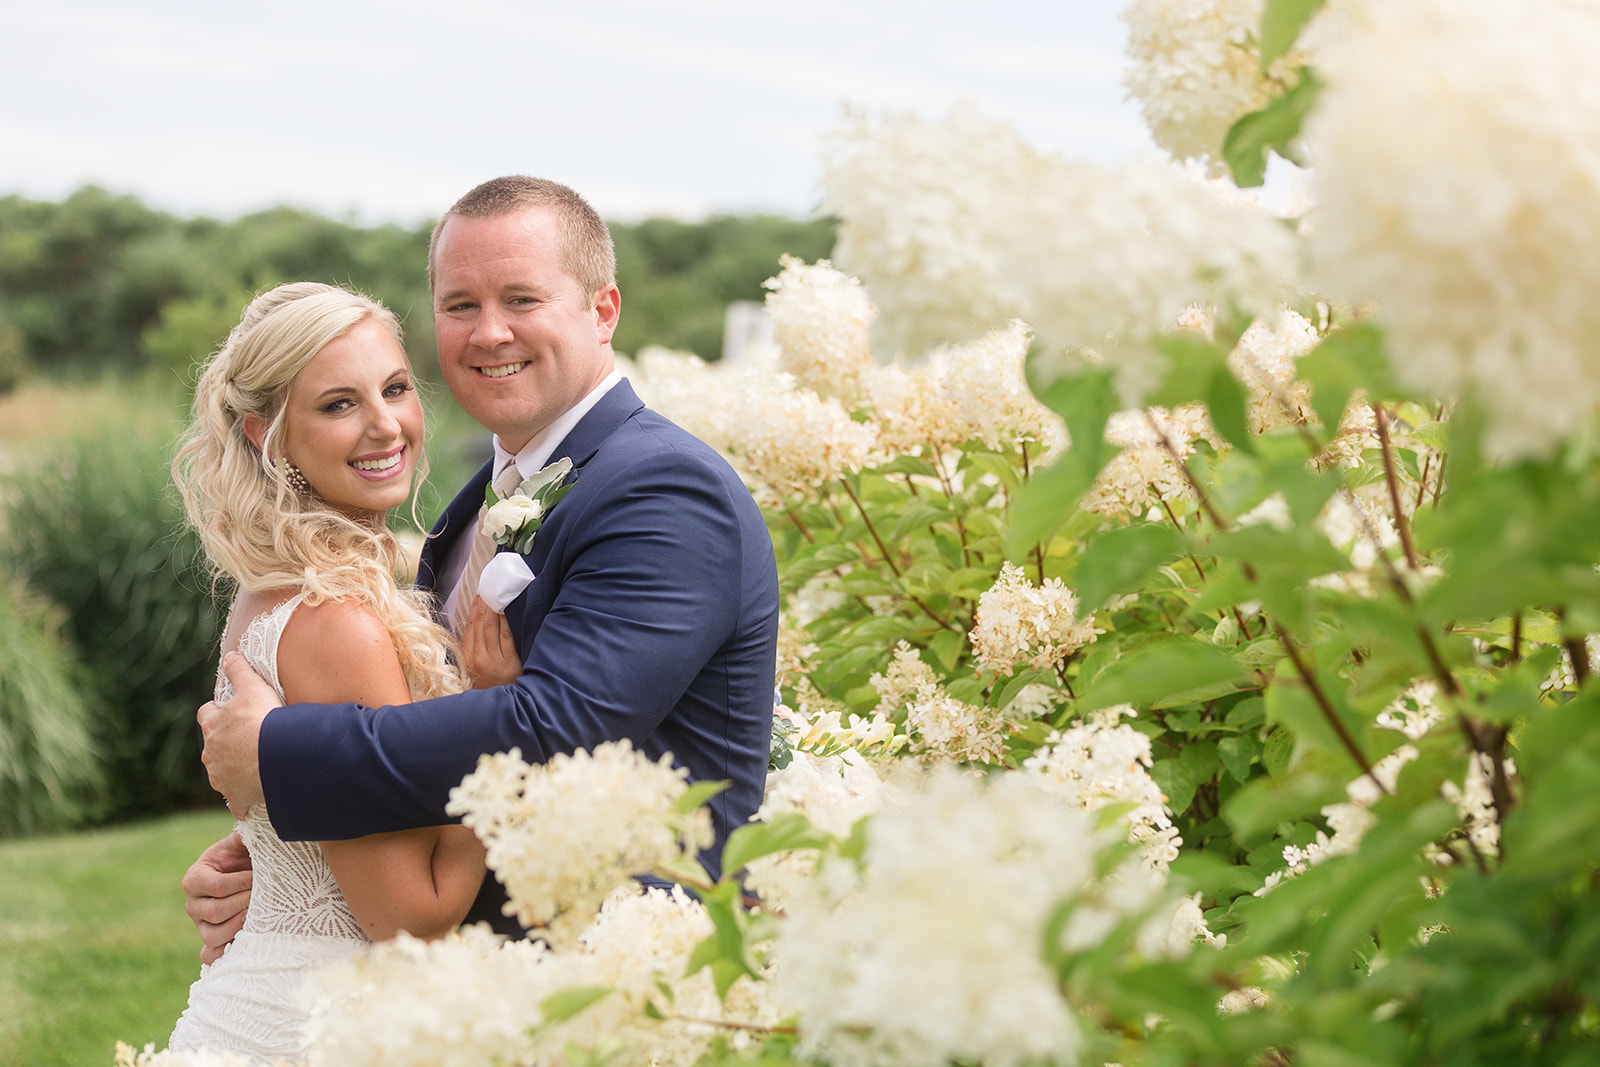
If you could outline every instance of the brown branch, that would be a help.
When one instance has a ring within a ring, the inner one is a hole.
[[[863,503],[854,491],[846,478],[842,477],[838,480],[863,517],[867,529],[883,556],[886,563],[897,578],[901,577],[902,573],[894,561],[888,548],[884,543]]]
[[[1303,660],[1291,637],[1281,625],[1274,622],[1273,627],[1281,645],[1310,692],[1316,704],[1343,746],[1362,771],[1383,794],[1387,795],[1391,792],[1375,775],[1373,768],[1338,714],[1313,671]]]
[[[1213,506],[1208,495],[1188,467],[1186,462],[1147,407],[1143,412],[1147,423],[1171,461],[1183,476],[1186,482],[1195,493],[1202,509],[1219,529],[1227,530],[1230,524]]]
[[[1370,405],[1374,413],[1387,486],[1396,526],[1409,567],[1414,571],[1420,568],[1409,525],[1401,503],[1399,485],[1394,463],[1393,449],[1388,427],[1388,415],[1380,403],[1374,402]]]
[[[815,538],[787,500],[785,500],[783,504],[785,511],[790,519],[795,525],[804,538],[810,543],[815,544]]]

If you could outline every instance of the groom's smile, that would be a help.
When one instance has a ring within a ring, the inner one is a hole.
[[[527,361],[517,363],[486,367],[480,367],[479,371],[483,376],[493,379],[505,378],[515,374],[528,365]]]

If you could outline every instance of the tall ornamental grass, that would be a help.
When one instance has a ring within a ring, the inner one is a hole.
[[[210,793],[201,761],[194,712],[212,693],[222,603],[213,597],[195,539],[185,531],[167,468],[180,398],[157,389],[131,390],[125,410],[102,421],[92,434],[31,447],[27,459],[8,480],[5,549],[17,574],[60,609],[66,632],[84,665],[82,699],[94,709],[93,733],[107,764],[105,815],[122,818],[205,801]]]
[[[92,709],[81,688],[85,669],[65,635],[63,614],[16,579],[0,579],[0,837],[26,834],[73,826],[91,816],[104,778],[103,760],[95,739]]]

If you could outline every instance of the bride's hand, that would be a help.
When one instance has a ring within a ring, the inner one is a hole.
[[[462,666],[473,688],[484,688],[512,683],[520,676],[523,664],[515,646],[509,625],[504,616],[493,611],[483,599],[476,598],[471,607],[461,638]]]

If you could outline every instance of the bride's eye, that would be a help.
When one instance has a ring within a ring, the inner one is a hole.
[[[395,382],[385,389],[384,394],[387,398],[394,399],[400,398],[407,392],[411,391],[414,387],[412,383],[408,382]]]

